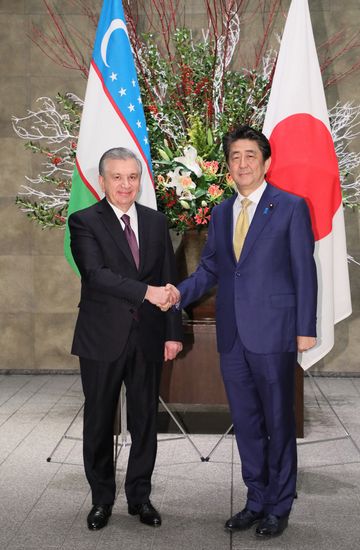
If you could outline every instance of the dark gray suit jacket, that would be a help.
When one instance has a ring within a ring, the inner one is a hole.
[[[110,205],[105,199],[90,207],[72,214],[69,218],[72,253],[81,275],[81,298],[72,349],[73,354],[89,359],[101,361],[113,361],[123,352],[135,315],[139,320],[140,339],[146,358],[152,361],[163,361],[165,340],[182,340],[181,314],[165,313],[144,299],[148,285],[160,286],[170,282],[176,285],[176,272],[174,255],[168,229],[166,217],[153,209],[137,204],[140,262],[139,271],[137,269],[122,227]]]

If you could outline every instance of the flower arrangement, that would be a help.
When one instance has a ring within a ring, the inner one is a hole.
[[[225,198],[229,197],[233,191],[233,181],[230,174],[224,172],[224,165],[219,166],[218,160],[205,160],[199,157],[196,149],[191,145],[184,147],[183,156],[175,156],[168,147],[158,150],[163,160],[156,162],[156,194],[159,208],[167,214],[171,227],[181,233],[188,229],[199,228],[208,224],[211,214],[211,209]]]
[[[189,28],[179,28],[180,17],[173,1],[147,2],[138,1],[124,4],[129,32],[137,69],[152,153],[154,177],[158,207],[168,218],[170,227],[181,233],[192,228],[205,228],[208,224],[213,206],[232,195],[233,183],[227,171],[221,145],[222,135],[237,123],[246,123],[261,129],[269,95],[276,54],[269,49],[269,39],[275,15],[279,7],[279,0],[271,0],[263,35],[253,60],[241,68],[234,68],[234,56],[241,57],[240,26],[245,3],[237,0],[221,3],[204,2],[209,27],[197,35]],[[19,207],[32,219],[44,227],[65,227],[82,105],[82,100],[70,93],[57,96],[56,101],[49,98],[40,98],[40,107],[21,118],[13,117],[13,127],[18,136],[26,140],[29,149],[44,156],[43,168],[36,178],[27,178],[29,185],[24,185],[16,200]],[[338,156],[344,204],[358,207],[360,203],[360,153],[352,153],[350,144],[360,133],[360,105],[337,104],[329,112],[336,152]],[[45,1],[57,40],[34,27],[32,40],[56,63],[78,71],[87,78],[86,55],[90,54],[92,39],[88,39],[85,44],[86,54],[79,53],[77,47],[68,39],[60,17]],[[334,60],[350,51],[357,44],[352,37],[336,52],[340,38],[338,34],[323,45],[324,69]],[[77,0],[96,31],[97,14],[93,13],[85,0]],[[146,35],[138,32],[137,9],[145,18]],[[355,66],[335,77],[339,79],[356,70]],[[334,77],[324,85],[335,83]],[[266,0],[260,0],[259,11]],[[329,45],[335,53],[329,55]]]
[[[228,31],[221,38],[208,35],[197,41],[189,28],[175,29],[171,37],[172,52],[170,56],[162,52],[153,34],[147,34],[133,42],[140,85],[146,92],[143,101],[153,155],[153,166],[158,208],[166,214],[170,227],[181,233],[189,229],[206,227],[210,219],[212,208],[233,193],[233,182],[227,170],[221,144],[222,136],[230,127],[240,121],[260,127],[269,90],[270,71],[265,66],[259,71],[244,70],[240,71],[231,70],[229,66],[239,40],[240,20],[236,12],[228,13]]]

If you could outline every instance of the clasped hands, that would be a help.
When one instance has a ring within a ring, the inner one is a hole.
[[[146,300],[160,308],[164,312],[176,304],[180,301],[180,293],[176,287],[169,283],[165,286],[157,287],[149,285],[147,291],[145,295]]]

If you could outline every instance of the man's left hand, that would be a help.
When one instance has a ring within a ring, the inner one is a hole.
[[[166,341],[165,343],[164,356],[164,360],[166,361],[175,359],[178,353],[183,349],[183,345],[182,342],[174,341]]]
[[[315,346],[316,342],[316,338],[315,337],[305,336],[297,336],[297,344],[298,352],[301,353],[306,351],[310,349]]]

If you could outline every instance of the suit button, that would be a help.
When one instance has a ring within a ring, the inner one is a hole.
[[[241,273],[239,272],[237,272],[235,273],[236,277],[241,277]]]

